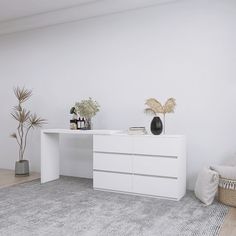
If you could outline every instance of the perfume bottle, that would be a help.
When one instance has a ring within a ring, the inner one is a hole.
[[[77,121],[77,129],[81,129],[81,120],[79,116],[79,119]]]
[[[81,120],[81,129],[85,129],[85,119],[83,117]]]
[[[70,120],[70,129],[72,130],[76,130],[77,128],[77,123],[75,119],[71,119],[73,120]]]

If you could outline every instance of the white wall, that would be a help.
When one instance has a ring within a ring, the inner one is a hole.
[[[43,117],[47,118],[49,123],[46,127],[68,127],[69,117],[69,110],[74,102],[90,96],[99,101],[102,108],[100,112],[94,120],[94,128],[126,129],[130,126],[139,125],[144,125],[148,128],[151,117],[147,117],[143,112],[145,98],[154,97],[164,102],[168,97],[175,97],[178,105],[175,113],[167,116],[167,133],[186,134],[188,138],[188,187],[192,188],[198,171],[202,166],[222,162],[236,153],[236,43],[236,2],[232,0],[189,0],[150,8],[114,15],[32,31],[15,34],[0,38],[0,104],[1,108],[0,137],[0,168],[14,168],[14,162],[18,156],[15,141],[8,138],[9,133],[15,128],[15,124],[9,115],[10,109],[16,102],[12,92],[12,87],[16,85],[24,85],[28,88],[32,88],[34,92],[32,99],[27,105]],[[91,146],[87,137],[77,141],[74,137],[63,137],[61,141],[61,154],[63,162],[62,173],[90,177],[92,172]],[[31,166],[33,170],[39,170],[40,146],[39,130],[32,134],[26,157],[31,160]],[[85,144],[81,152],[77,146],[82,147]],[[71,167],[73,171],[68,172]]]

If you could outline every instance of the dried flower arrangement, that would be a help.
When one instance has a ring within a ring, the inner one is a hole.
[[[76,113],[77,113],[82,117],[87,118],[85,119],[90,119],[96,115],[99,110],[100,107],[98,103],[90,97],[88,100],[83,100],[80,102],[75,103],[75,106],[74,106]]]
[[[176,102],[174,98],[170,98],[166,101],[164,105],[162,105],[159,101],[154,98],[148,98],[145,104],[146,105],[149,107],[144,109],[146,114],[150,114],[156,116],[159,114],[163,114],[164,130],[164,134],[165,132],[165,115],[168,113],[174,113],[175,105],[176,107]]]

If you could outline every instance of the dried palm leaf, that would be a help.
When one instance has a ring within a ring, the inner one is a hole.
[[[14,89],[14,93],[20,104],[21,103],[22,103],[26,101],[31,97],[32,93],[32,91],[30,90],[28,90],[23,87],[24,88],[17,87],[15,88]]]
[[[12,117],[20,123],[24,123],[25,122],[29,119],[30,113],[30,112],[25,109],[23,109],[20,111],[15,110],[15,111],[11,113]]]
[[[22,108],[21,105],[16,105],[18,106],[14,106],[13,109],[20,112],[21,110],[22,112]]]
[[[38,115],[34,114],[29,116],[29,121],[28,119],[29,126],[33,127],[31,128],[36,128],[41,127],[45,124],[47,123],[46,120],[39,117],[36,116]]]
[[[158,101],[154,98],[150,98],[149,100],[148,98],[145,104],[150,108],[156,113],[163,113],[164,109],[163,111],[163,107],[159,101]]]
[[[9,136],[12,138],[18,139],[17,138],[17,137],[16,133],[13,133]]]
[[[144,112],[147,114],[154,115],[155,116],[156,115],[155,111],[154,111],[150,108],[145,108]]]
[[[176,105],[176,103],[174,98],[169,98],[166,102],[164,106],[163,107],[164,113],[173,113]]]
[[[144,111],[146,114],[153,115],[155,116],[156,114],[157,113],[150,108],[145,108]]]

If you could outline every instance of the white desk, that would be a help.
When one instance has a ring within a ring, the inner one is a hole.
[[[46,129],[41,131],[41,183],[45,183],[54,180],[58,179],[60,174],[59,173],[60,166],[59,165],[59,135],[64,134],[79,135],[77,136],[84,135],[94,135],[99,134],[108,135],[117,133],[121,133],[123,131],[115,130],[80,130],[58,129]]]
[[[186,143],[184,135],[129,135],[117,130],[87,130],[87,131],[59,129],[42,130],[41,137],[41,183],[51,181],[59,178],[59,135],[63,134],[80,135],[93,135],[93,185],[94,189],[140,195],[145,195],[163,198],[167,198],[173,200],[179,200],[185,195],[186,187]]]

